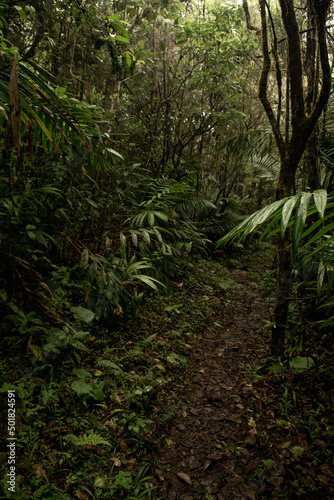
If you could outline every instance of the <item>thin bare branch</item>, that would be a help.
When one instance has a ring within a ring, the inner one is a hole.
[[[247,0],[243,0],[243,8],[245,15],[246,19],[246,23],[247,29],[252,30],[258,32],[260,31],[256,26],[252,25],[250,16],[248,4]]]
[[[259,98],[264,108],[270,122],[281,157],[284,152],[284,142],[278,124],[277,118],[269,101],[267,94],[268,80],[271,64],[268,45],[268,39],[265,0],[260,0],[261,19],[262,31],[262,41],[263,63],[262,70],[259,82]]]

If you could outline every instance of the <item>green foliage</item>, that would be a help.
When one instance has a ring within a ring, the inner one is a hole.
[[[320,225],[318,221],[305,231],[305,223],[307,217],[316,213],[320,216],[320,222],[324,218],[324,214],[327,203],[327,190],[319,190],[312,193],[307,192],[277,201],[270,205],[254,213],[224,236],[216,243],[217,247],[224,244],[235,241],[239,242],[244,241],[247,236],[257,231],[261,225],[267,224],[266,228],[263,232],[261,238],[268,238],[279,232],[282,239],[288,227],[293,225],[292,234],[292,255],[295,262],[300,246],[300,241],[304,238]],[[323,227],[307,245],[320,238],[326,231],[331,229],[331,226],[326,226],[324,231]],[[332,208],[331,198],[328,202],[328,209]],[[291,218],[294,208],[296,211],[295,217]],[[280,227],[276,227],[279,221]],[[311,202],[313,196],[313,204]]]
[[[292,277],[297,293],[301,290],[318,298],[316,302],[316,307],[320,315],[317,319],[325,328],[333,326],[334,316],[330,315],[333,308],[333,254],[332,249],[334,236],[333,232],[334,226],[332,221],[333,215],[334,199],[332,193],[328,195],[326,190],[318,190],[312,193],[308,192],[295,195],[276,202],[251,215],[217,242],[217,247],[233,242],[243,242],[247,236],[257,233],[262,228],[261,240],[279,234],[282,239],[286,231],[290,231],[291,237],[291,248],[294,266]]]
[[[195,307],[184,299],[188,290],[198,290],[206,297],[215,289],[229,297],[236,284],[220,268],[221,279],[208,263],[191,263],[190,254],[208,253],[211,242],[269,199],[278,164],[256,104],[256,70],[249,57],[259,44],[256,36],[243,28],[243,10],[235,3],[202,6],[178,3],[71,2],[65,1],[27,5],[2,2],[0,10],[0,137],[3,163],[0,172],[0,283],[1,345],[6,359],[2,371],[3,378],[8,375],[20,398],[19,418],[22,425],[19,437],[27,466],[18,479],[18,494],[23,498],[63,498],[88,494],[97,498],[154,498],[155,490],[146,466],[130,463],[123,445],[128,432],[138,450],[150,449],[150,433],[176,413],[174,407],[157,419],[150,418],[159,396],[171,382],[172,373],[179,376],[187,366],[186,340],[199,337],[205,321],[213,321],[214,308],[205,301]],[[333,202],[320,193],[305,194],[249,220],[246,232],[255,232],[262,220],[269,219],[268,235],[276,232],[275,223],[282,209],[281,233],[293,227],[293,254],[309,267],[314,256],[321,256],[312,286],[322,307],[330,312],[333,307],[332,230],[329,211]],[[210,286],[201,282],[200,269],[211,277]],[[158,312],[149,307],[141,317],[141,306],[155,304]],[[332,325],[331,311],[322,324]],[[332,152],[327,150],[327,166]],[[322,221],[311,218],[318,213]]]
[[[111,446],[109,442],[97,434],[96,435],[92,429],[91,432],[87,434],[85,434],[81,437],[79,438],[72,434],[66,435],[63,439],[68,442],[78,447],[81,446],[85,446],[89,445],[94,446],[100,445]]]

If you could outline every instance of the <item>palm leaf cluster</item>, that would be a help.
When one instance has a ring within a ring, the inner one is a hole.
[[[334,255],[333,251],[334,245],[334,193],[327,194],[325,188],[311,192],[304,192],[275,202],[251,215],[217,241],[216,246],[227,245],[233,243],[243,243],[248,236],[258,235],[260,240],[266,239],[276,235],[282,239],[288,230],[290,234],[292,257],[295,271],[302,270],[302,274],[308,283],[315,276],[315,290],[319,298],[319,303],[322,309],[330,310],[334,308],[333,289],[334,267]],[[325,321],[326,326],[332,325],[334,321],[334,315]]]
[[[63,153],[65,144],[71,149],[75,141],[82,141],[89,150],[90,148],[90,137],[99,135],[95,123],[97,119],[95,107],[80,103],[75,99],[66,95],[66,89],[58,85],[57,80],[47,71],[33,61],[20,61],[14,47],[9,46],[0,58],[0,130],[6,142],[7,149],[10,149],[9,131],[11,130],[17,151],[22,138],[26,137],[31,164],[34,160],[34,149],[39,145],[46,149],[48,143],[52,144],[59,154]]]

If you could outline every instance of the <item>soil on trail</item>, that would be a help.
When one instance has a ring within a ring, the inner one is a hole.
[[[259,286],[250,279],[246,270],[234,269],[229,276],[237,283],[234,293],[233,306],[229,313],[216,317],[214,324],[208,326],[199,349],[192,353],[185,386],[178,412],[175,417],[166,443],[159,447],[158,456],[160,464],[158,474],[163,484],[160,493],[166,500],[241,499],[257,499],[261,493],[261,485],[257,476],[257,469],[261,466],[260,438],[258,432],[261,420],[266,418],[266,411],[261,402],[261,396],[252,385],[251,377],[240,368],[240,364],[247,362],[254,346],[253,336],[263,328],[264,320],[269,318],[275,299],[267,296]]]

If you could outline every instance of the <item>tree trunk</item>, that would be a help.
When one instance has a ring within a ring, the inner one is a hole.
[[[331,73],[328,56],[326,26],[327,15],[331,0],[307,0],[308,27],[313,30],[312,37],[308,37],[305,66],[308,79],[305,89],[300,33],[294,3],[290,0],[279,0],[283,25],[285,30],[288,49],[286,75],[286,92],[287,102],[285,103],[286,119],[284,137],[281,130],[280,119],[281,110],[279,105],[276,113],[268,95],[268,82],[271,71],[271,60],[273,56],[276,67],[276,81],[280,97],[282,88],[281,73],[277,51],[277,41],[273,21],[267,0],[259,0],[261,19],[263,64],[259,85],[259,96],[270,123],[280,155],[281,166],[276,191],[276,199],[280,200],[290,195],[294,186],[296,170],[312,133],[329,98],[331,86]],[[292,263],[289,247],[290,240],[288,230],[283,240],[278,239],[278,255],[279,259],[278,280],[278,294],[277,303],[274,314],[275,322],[272,330],[271,349],[274,356],[284,355],[285,336],[289,305],[290,283]],[[320,92],[313,80],[316,71],[315,58],[316,50],[315,41],[317,35],[318,50],[322,74],[322,84]],[[267,14],[271,22],[274,39],[272,52],[269,51],[267,20]],[[247,0],[242,0],[248,29],[255,29],[251,24]],[[291,118],[291,135],[289,131],[289,118]]]
[[[289,305],[289,299],[291,283],[290,276],[291,278],[292,262],[291,251],[289,247],[291,242],[290,233],[286,230],[283,240],[278,236],[277,244],[278,258],[278,273],[277,296],[277,301],[274,312],[274,323],[272,328],[271,343],[271,351],[272,355],[278,357],[284,354],[285,339]],[[276,190],[276,199],[279,200],[291,195],[294,183],[295,173],[299,162],[290,161],[289,156],[285,160],[281,158],[281,165],[278,182]]]

